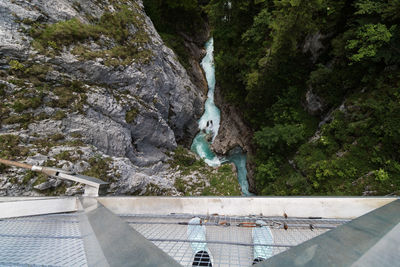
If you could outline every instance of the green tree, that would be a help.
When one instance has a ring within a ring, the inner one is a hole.
[[[291,149],[295,145],[301,141],[303,141],[305,136],[304,129],[304,125],[282,125],[278,124],[273,127],[263,127],[262,130],[255,132],[255,140],[257,144],[261,147],[266,149],[267,151],[271,151],[277,149],[280,151],[287,151]]]
[[[362,26],[358,28],[354,39],[347,41],[346,49],[351,52],[353,52],[349,57],[350,61],[358,62],[364,59],[370,58],[375,60],[379,60],[382,58],[377,57],[378,52],[384,45],[388,44],[392,36],[391,30],[392,31],[396,30],[394,26],[389,30],[386,25],[378,23],[379,24],[367,24]]]

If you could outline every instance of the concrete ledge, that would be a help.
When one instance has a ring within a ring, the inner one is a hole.
[[[225,197],[98,197],[99,202],[116,214],[158,214],[165,215],[173,213],[204,214],[234,215],[243,216],[251,215],[278,216],[282,216],[284,212],[290,217],[313,217],[336,218],[356,218],[397,199],[393,197],[298,197],[239,197],[235,198]]]
[[[19,200],[13,198],[8,201],[7,202],[4,197],[0,203],[0,219],[18,217],[38,215],[58,213],[73,212],[78,210],[77,199],[78,198],[72,197],[68,198],[59,198],[39,199],[35,198],[30,200],[25,199]]]
[[[49,196],[39,196],[35,197],[29,196],[21,196],[17,197],[13,196],[11,197],[12,196],[8,197],[0,197],[0,202],[20,201],[28,200],[32,200],[49,199],[58,199],[61,197],[53,196],[55,197]]]
[[[116,214],[156,214],[165,215],[173,213],[200,214],[214,214],[234,216],[260,215],[269,216],[281,216],[285,212],[290,217],[314,217],[337,218],[345,218],[352,219],[363,215],[373,210],[398,199],[393,197],[287,197],[169,197],[98,197],[99,202]],[[4,218],[77,211],[77,199],[73,197],[58,198],[50,197],[0,197],[0,218]]]

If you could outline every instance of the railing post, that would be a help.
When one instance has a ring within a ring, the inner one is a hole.
[[[108,186],[108,183],[96,178],[88,176],[73,173],[62,169],[32,165],[27,164],[3,159],[0,159],[0,163],[10,166],[13,166],[45,174],[51,177],[67,180],[80,183],[85,184],[84,196],[95,197],[99,196],[99,193],[103,193],[104,189]]]

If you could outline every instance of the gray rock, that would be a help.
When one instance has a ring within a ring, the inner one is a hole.
[[[16,20],[19,18],[25,18],[34,19],[34,20],[40,16],[39,12],[30,10],[17,4],[25,5],[23,0],[16,4],[15,1],[11,1],[1,0],[0,3],[0,65],[8,63],[9,58],[14,58],[25,59],[28,57],[29,49],[29,39],[24,40],[24,34],[19,31],[20,25]]]
[[[66,115],[58,121],[52,118],[30,123],[26,130],[19,129],[18,125],[1,125],[0,132],[7,134],[16,134],[23,138],[24,146],[33,140],[50,137],[55,134],[62,134],[67,141],[82,140],[83,146],[70,147],[63,145],[57,145],[48,149],[48,154],[42,151],[38,153],[39,148],[32,149],[35,155],[28,158],[26,162],[42,165],[64,151],[71,151],[76,161],[58,161],[56,166],[81,172],[89,168],[89,160],[95,155],[110,157],[113,174],[121,176],[112,183],[113,193],[118,194],[143,192],[147,184],[151,183],[163,188],[174,191],[174,178],[168,173],[167,152],[176,148],[177,144],[189,145],[197,131],[197,121],[203,111],[203,104],[205,99],[204,80],[201,88],[194,84],[172,50],[165,46],[149,18],[144,14],[142,1],[136,1],[132,8],[139,6],[138,12],[144,16],[143,29],[151,39],[144,47],[152,51],[153,56],[148,64],[133,62],[127,66],[108,67],[104,65],[104,59],[99,57],[94,60],[82,60],[72,53],[74,45],[62,47],[62,53],[52,58],[40,54],[30,46],[32,38],[25,33],[30,26],[22,23],[23,19],[46,23],[53,23],[73,18],[77,18],[85,23],[89,23],[88,17],[100,17],[106,9],[115,12],[115,5],[119,1],[38,0],[27,1],[15,0],[0,0],[0,69],[7,69],[10,59],[16,59],[22,62],[28,59],[37,63],[50,65],[53,69],[44,77],[51,86],[59,84],[64,80],[78,80],[82,82],[87,98],[80,110],[63,109]],[[97,42],[88,41],[85,45],[94,50],[108,49],[109,40],[104,37]],[[61,107],[43,105],[32,112],[37,115],[43,112],[52,117]],[[12,190],[8,187],[0,192],[10,195],[23,194],[33,188],[14,185]],[[46,182],[35,187],[39,190],[57,187],[53,182]],[[82,190],[73,186],[66,189],[68,195],[78,194]],[[44,97],[46,101],[57,101],[58,97],[50,93]],[[128,123],[127,114],[134,109],[137,113]],[[7,90],[21,90],[19,86],[10,85]],[[132,26],[127,29],[133,34],[139,29]],[[80,155],[73,154],[79,150],[84,154]],[[17,177],[22,180],[23,172]],[[3,180],[12,179],[10,175]]]
[[[44,182],[38,185],[34,186],[34,188],[41,191],[46,190],[53,187],[53,184],[49,181],[45,181],[47,182]]]
[[[84,189],[82,185],[78,185],[76,186],[68,187],[66,190],[65,195],[70,196],[83,194],[84,193]]]
[[[42,165],[49,159],[48,156],[43,155],[39,154],[36,154],[36,155],[28,157],[25,162],[28,164],[33,165]]]
[[[317,95],[313,93],[311,89],[309,89],[306,94],[306,100],[305,107],[308,113],[312,115],[320,115],[324,110],[325,106],[322,99]]]
[[[224,101],[219,87],[217,85],[215,93],[215,102],[221,111],[221,122],[217,137],[215,139],[212,145],[212,149],[218,154],[223,155],[227,155],[232,150],[239,147],[247,154],[248,158],[252,158],[255,152],[252,142],[253,133],[250,127],[244,122],[242,113],[235,107]],[[247,160],[246,164],[247,172],[247,179],[249,183],[249,189],[251,192],[255,192],[254,170],[255,167],[251,160]]]
[[[43,135],[43,136],[56,134],[62,132],[61,125],[62,127],[61,121],[46,120],[30,124],[28,127],[28,128],[31,133],[35,133],[38,135]]]
[[[325,36],[324,36],[319,32],[317,32],[317,33],[309,35],[306,38],[303,47],[303,53],[310,52],[311,54],[311,58],[314,64],[316,62],[324,47],[321,41]]]

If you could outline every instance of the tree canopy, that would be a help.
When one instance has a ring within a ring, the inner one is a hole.
[[[263,194],[378,194],[399,193],[400,180],[399,125],[400,118],[398,98],[400,94],[399,80],[400,46],[400,0],[263,0],[229,1],[211,0],[207,8],[214,35],[217,83],[223,91],[225,99],[244,110],[247,121],[255,131],[254,140],[258,152],[253,160],[256,165],[256,179],[258,192]],[[311,92],[321,99],[321,110],[315,114],[308,114],[306,94]]]

